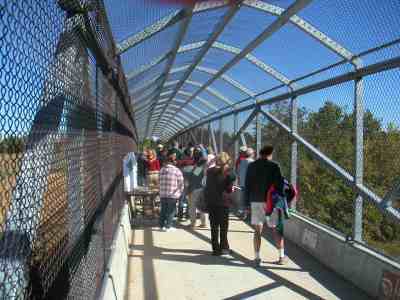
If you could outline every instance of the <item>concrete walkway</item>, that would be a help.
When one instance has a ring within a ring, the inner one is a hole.
[[[232,255],[216,257],[210,255],[210,228],[191,230],[183,223],[176,231],[162,232],[156,227],[150,226],[134,230],[132,234],[131,249],[129,260],[129,288],[127,298],[131,300],[145,300],[234,299],[360,299],[369,299],[364,293],[323,266],[304,251],[290,243],[286,244],[286,252],[291,260],[287,266],[281,266],[274,264],[278,255],[277,251],[269,240],[263,239],[261,255],[263,262],[259,268],[252,267],[252,260],[254,256],[252,242],[252,229],[246,224],[232,216],[230,224],[229,239],[231,247],[234,251]]]

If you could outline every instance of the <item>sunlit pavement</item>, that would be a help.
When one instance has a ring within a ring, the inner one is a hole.
[[[129,261],[129,279],[128,299],[137,300],[144,299],[148,300],[211,299],[367,299],[369,298],[354,286],[326,268],[304,251],[290,243],[286,244],[286,251],[290,259],[289,263],[283,267],[274,263],[278,257],[278,252],[267,238],[270,234],[265,231],[261,252],[262,263],[260,267],[255,268],[252,263],[254,256],[252,234],[252,228],[235,217],[231,217],[229,236],[229,241],[233,254],[219,257],[211,256],[210,235],[209,228],[191,230],[186,222],[180,223],[176,231],[162,232],[156,227],[148,226],[134,230],[132,234],[131,249]]]

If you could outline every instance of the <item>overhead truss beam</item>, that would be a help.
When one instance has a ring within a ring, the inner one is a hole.
[[[193,71],[196,67],[202,60],[219,36],[236,13],[240,8],[241,1],[233,0],[230,8],[223,18],[220,23],[219,22],[209,38],[201,48],[200,52],[197,55],[193,62],[190,66],[186,71],[183,77],[178,84],[177,84],[173,94],[170,97],[170,99],[174,98],[178,91],[183,85],[188,78],[189,78]],[[168,108],[169,102],[164,107],[164,109],[156,123],[156,127],[161,118],[163,117],[164,111]]]
[[[117,54],[121,54],[124,52],[157,34],[162,31],[169,27],[174,25],[185,18],[186,14],[184,9],[182,9],[170,14],[153,24],[147,27],[141,31],[128,38],[117,44]],[[193,10],[193,13],[198,13],[217,8],[225,6],[230,2],[225,0],[223,1],[203,1],[196,4]]]
[[[336,54],[350,62],[357,67],[363,66],[361,60],[347,49],[335,41],[301,18],[296,15],[290,17],[289,22],[291,23],[326,47]],[[138,44],[142,41],[148,38],[174,24],[174,22],[168,23],[174,18],[183,12],[176,12],[147,28],[141,33],[135,35],[136,37],[143,36],[138,39],[136,43],[131,44],[132,47]],[[244,0],[243,4],[249,7],[280,17],[285,10],[282,8],[267,3],[263,1],[255,0]],[[206,6],[200,7],[195,6],[194,13],[195,13],[208,9],[222,7],[228,5],[228,1],[212,1],[214,2],[204,1],[206,2],[200,2]],[[178,52],[183,52],[199,48],[203,46],[205,41],[183,46],[179,48]],[[148,67],[150,68],[151,66],[161,62],[171,54],[168,53],[160,57]],[[255,96],[249,89],[246,94],[250,96]],[[154,34],[150,28],[158,28]],[[236,81],[232,81],[226,78],[233,83],[237,83]],[[227,75],[222,75],[221,78],[222,79]],[[160,24],[164,22],[164,26]],[[233,46],[233,50],[237,52]],[[250,55],[250,59],[254,61]],[[190,68],[187,65],[185,68]],[[245,87],[241,86],[242,88],[246,89]],[[138,73],[137,69],[135,73]]]
[[[250,110],[254,108],[258,105],[262,106],[290,99],[294,97],[297,97],[337,85],[374,74],[394,69],[400,67],[400,57],[396,57],[394,58],[388,59],[369,66],[339,75],[335,77],[312,84],[280,95],[258,101],[258,103],[251,104],[223,113],[222,112],[228,108],[226,107],[220,109],[221,114],[214,117],[205,119],[192,125],[181,132],[179,134],[208,123],[234,114]]]
[[[310,36],[327,48],[329,49],[341,57],[356,65],[361,67],[362,65],[361,61],[358,58],[354,59],[355,55],[350,51],[335,41],[303,19],[296,15],[293,15],[290,19],[290,24],[291,23]],[[285,10],[283,8],[258,0],[244,0],[243,4],[250,7],[254,8],[276,16],[281,16]]]
[[[160,85],[158,94],[154,98],[155,100],[150,109],[148,120],[146,127],[146,132],[149,136],[149,129],[152,112],[157,101],[163,88],[163,86],[174,63],[179,48],[187,31],[193,15],[193,11],[194,7],[190,5],[190,7],[184,10],[185,14],[185,18],[182,21],[181,27],[171,52],[172,53],[169,59],[166,67],[163,74],[164,75],[162,81]]]
[[[199,94],[203,91],[226,72],[257,47],[288,22],[290,18],[309,4],[313,0],[298,0],[293,4],[286,10],[271,24],[259,35],[253,40],[238,54],[231,60],[226,64],[211,78],[199,89],[193,94],[193,98]],[[173,118],[176,118],[176,116],[184,106],[193,99],[188,99],[186,103],[182,105],[180,109],[176,112]]]

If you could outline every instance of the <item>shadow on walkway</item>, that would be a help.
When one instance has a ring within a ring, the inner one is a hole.
[[[265,265],[255,268],[252,265],[253,261],[233,250],[231,255],[216,257],[211,255],[211,246],[210,251],[185,249],[172,249],[155,246],[153,240],[153,232],[160,231],[153,227],[144,227],[144,245],[131,245],[131,250],[138,251],[144,253],[139,255],[131,254],[130,257],[141,257],[143,265],[143,270],[146,274],[146,280],[143,280],[144,290],[146,300],[155,300],[159,299],[153,260],[161,260],[176,261],[182,263],[196,263],[202,265],[222,265],[239,267],[252,268],[261,274],[275,281],[265,285],[225,299],[242,299],[260,294],[278,287],[283,286],[308,299],[323,299],[312,291],[294,283],[274,272],[274,270],[301,272],[309,273],[312,278],[325,288],[341,299],[370,299],[367,295],[363,293],[357,288],[328,269],[303,250],[289,241],[286,241],[285,250],[290,259],[301,268],[293,268],[285,266],[273,265],[272,262],[264,261]],[[210,244],[210,239],[203,234],[210,229],[198,229],[194,230],[189,227],[178,226],[178,228],[184,230],[197,238]],[[271,242],[271,233],[266,230],[263,235],[264,238]],[[250,226],[248,231],[237,230],[237,232],[252,233]],[[232,218],[230,222],[243,222],[240,220]],[[249,234],[249,243],[252,243],[252,235]],[[261,247],[266,247],[265,242]]]

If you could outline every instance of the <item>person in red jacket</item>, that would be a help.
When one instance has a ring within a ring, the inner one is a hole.
[[[247,147],[245,146],[241,146],[239,150],[239,155],[237,159],[236,158],[235,166],[235,170],[237,175],[239,173],[239,169],[240,163],[241,161],[246,159],[248,157],[247,154]]]
[[[159,187],[159,181],[160,163],[158,159],[154,150],[148,150],[147,158],[146,162],[147,174],[147,182],[150,189],[158,189]]]

